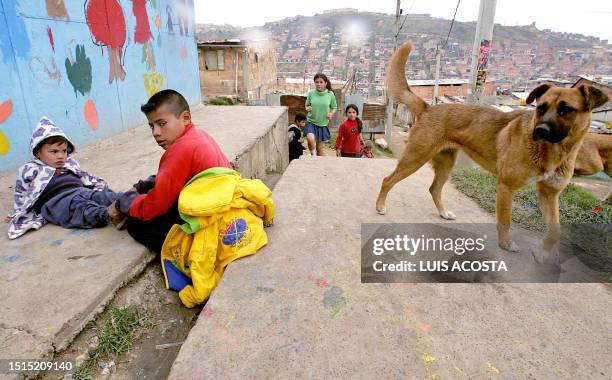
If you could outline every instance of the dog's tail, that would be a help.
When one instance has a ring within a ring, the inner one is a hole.
[[[407,42],[400,47],[393,55],[391,58],[387,72],[387,88],[389,96],[394,100],[400,103],[407,105],[410,111],[416,116],[418,116],[428,108],[428,104],[412,92],[406,80],[405,73],[405,66],[409,55],[412,49],[411,43]]]

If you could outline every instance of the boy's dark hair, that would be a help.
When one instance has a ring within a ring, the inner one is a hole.
[[[308,119],[307,118],[303,113],[298,113],[295,115],[294,122],[297,123]]]
[[[58,136],[52,136],[44,139],[37,144],[33,151],[33,155],[38,155],[37,154],[44,144],[51,144],[51,145],[59,143],[67,143],[67,152],[68,154],[72,154],[75,150],[73,144],[67,139],[63,136],[56,135]]]
[[[357,106],[354,104],[348,104],[345,109],[345,114],[347,114],[349,109],[352,109],[356,111],[357,115],[359,115],[359,111]],[[358,132],[362,134],[363,124],[360,118],[356,116],[356,120],[358,124]]]
[[[316,81],[318,79],[323,79],[326,83],[326,89],[333,92],[330,81],[329,80],[325,74],[321,73],[316,73],[313,79],[313,81]]]
[[[166,104],[169,106],[169,111],[174,114],[177,118],[185,111],[190,111],[189,105],[185,98],[178,92],[170,89],[166,89],[158,92],[151,97],[146,104],[141,105],[141,111],[146,115],[158,109],[161,105]]]

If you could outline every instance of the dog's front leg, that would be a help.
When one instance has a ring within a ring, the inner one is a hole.
[[[519,251],[519,246],[510,239],[510,230],[512,215],[512,201],[515,194],[516,190],[498,181],[496,205],[497,226],[498,234],[498,243],[501,248],[508,251],[515,252]]]
[[[559,240],[560,236],[559,203],[559,197],[561,192],[567,183],[567,181],[560,181],[554,182],[542,181],[537,183],[536,187],[538,193],[540,209],[542,213],[544,221],[547,226],[547,230],[542,243],[542,249],[538,249],[534,250],[533,255],[537,262],[543,264],[551,264],[558,265],[559,259],[559,254],[556,246]]]
[[[547,226],[547,231],[543,241],[543,246],[545,250],[550,251],[555,246],[559,239],[560,235],[559,204],[559,198],[561,190],[542,181],[537,183],[537,189],[540,207],[545,222]]]

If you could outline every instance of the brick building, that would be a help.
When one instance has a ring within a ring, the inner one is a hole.
[[[228,41],[219,41],[198,43],[198,58],[202,95],[207,98],[219,96],[237,97],[245,101],[265,98],[266,94],[276,91],[276,60],[275,47],[267,41],[263,42],[250,42],[230,40]]]

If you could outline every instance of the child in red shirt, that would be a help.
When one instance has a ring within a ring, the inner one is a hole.
[[[336,141],[336,155],[339,157],[348,157],[359,158],[361,149],[362,137],[361,138],[362,126],[362,122],[358,116],[358,110],[357,106],[353,104],[350,104],[346,106],[345,112],[347,119],[340,125]]]
[[[159,253],[168,232],[173,225],[183,223],[178,212],[178,197],[185,183],[200,172],[213,167],[231,167],[230,163],[214,139],[207,133],[196,128],[192,122],[188,103],[181,94],[173,90],[163,90],[154,95],[140,108],[146,116],[156,143],[166,151],[160,160],[157,174],[139,182],[129,191],[123,194],[115,203],[108,207],[112,218],[119,212],[128,215],[127,226],[128,233],[136,240],[155,252]]]

